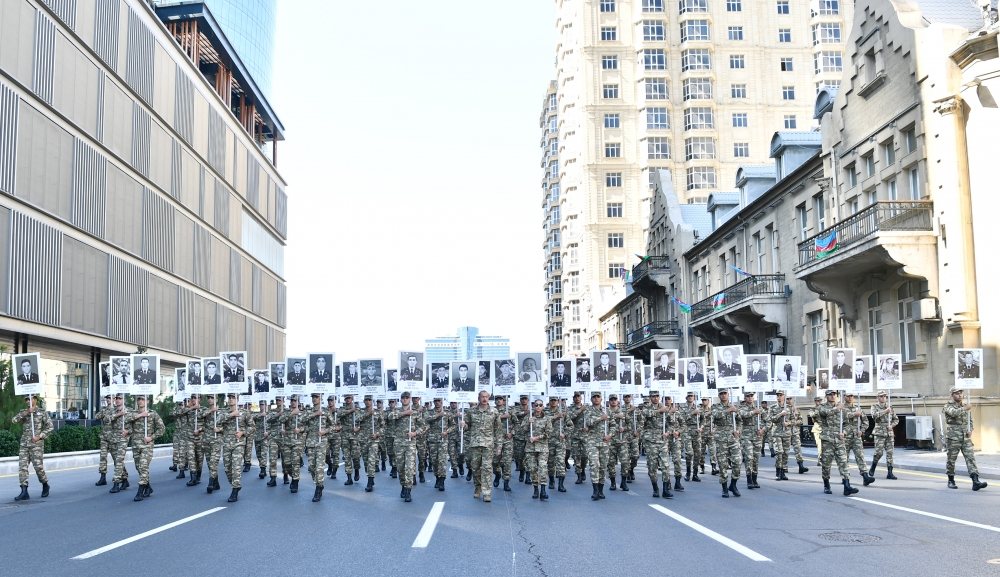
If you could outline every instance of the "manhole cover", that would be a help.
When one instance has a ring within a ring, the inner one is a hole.
[[[829,533],[820,534],[819,537],[831,541],[851,543],[872,543],[881,540],[881,538],[875,535],[855,533],[846,533],[835,532]]]

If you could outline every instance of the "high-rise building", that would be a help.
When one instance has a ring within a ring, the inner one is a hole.
[[[480,335],[477,327],[460,327],[456,335],[431,338],[425,340],[426,363],[459,360],[510,358],[509,339],[504,337]]]
[[[778,130],[809,129],[815,93],[822,87],[838,85],[843,70],[844,34],[853,18],[852,3],[838,0],[679,0],[562,0],[556,10],[556,80],[547,90],[542,114],[543,182],[547,308],[548,356],[582,354],[600,342],[598,318],[613,304],[612,289],[643,251],[652,182],[651,168],[669,168],[683,202],[704,202],[711,193],[728,190],[739,166],[768,161],[770,137]]]
[[[169,391],[174,369],[190,359],[229,350],[248,350],[251,369],[284,357],[286,316],[283,254],[287,229],[286,184],[264,147],[282,138],[283,128],[253,76],[243,64],[207,6],[196,2],[157,7],[144,0],[93,0],[74,2],[1,0],[0,9],[0,225],[0,342],[8,343],[8,352],[40,352],[45,408],[61,418],[89,418],[99,406],[99,362],[143,348],[162,357],[162,391]]]

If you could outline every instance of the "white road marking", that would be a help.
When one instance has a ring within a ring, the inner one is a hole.
[[[225,507],[217,507],[198,514],[173,522],[151,530],[91,551],[72,558],[73,559],[87,559],[155,534],[208,515],[227,508]]]
[[[922,515],[951,522],[965,525],[983,529],[996,532],[1000,532],[1000,528],[993,526],[972,522],[909,508],[893,505],[856,497],[849,497],[854,500],[916,514]]]
[[[701,525],[688,519],[657,504],[650,504],[651,507],[707,536],[755,561],[765,561],[770,562],[771,560],[740,544]]]
[[[426,548],[429,543],[440,517],[446,502],[435,502],[426,520],[412,545],[412,548]]]

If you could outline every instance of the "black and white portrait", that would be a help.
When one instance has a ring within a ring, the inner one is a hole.
[[[750,390],[756,392],[766,392],[771,390],[770,379],[770,355],[766,354],[749,354],[745,356],[746,369],[745,367],[745,385],[744,390]]]
[[[443,390],[447,391],[450,387],[449,386],[450,380],[449,376],[450,366],[448,362],[436,362],[430,364],[430,389]]]
[[[854,388],[848,389],[856,393],[861,393],[872,392],[872,356],[860,355],[856,355],[854,362]]]
[[[191,394],[197,394],[201,393],[202,379],[202,361],[198,359],[186,361],[186,373],[187,383]]]
[[[424,369],[424,353],[416,351],[399,351],[399,369],[398,380],[409,382],[425,382]]]
[[[591,351],[590,355],[594,382],[609,383],[613,383],[617,384],[619,376],[617,367],[619,360],[619,351],[615,350],[601,350],[597,351]]]
[[[390,369],[386,371],[387,377],[387,391],[393,393],[397,392],[397,386],[399,369]]]
[[[619,384],[624,385],[632,385],[633,381],[633,357],[629,356],[621,356],[619,359],[619,365],[618,369],[619,375]],[[622,393],[627,392],[623,388]]]
[[[514,389],[517,380],[516,375],[516,359],[511,359],[502,359],[494,360],[494,373],[493,392],[495,396],[509,396],[514,394]]]
[[[160,393],[159,379],[159,355],[141,354],[133,354],[130,359],[132,368],[132,380],[130,388],[131,394],[148,396],[152,395],[156,395]]]
[[[562,389],[569,390],[572,384],[571,372],[571,359],[551,359],[549,362],[549,376],[550,386],[555,389]],[[559,395],[565,397],[564,393]]]
[[[982,389],[984,385],[984,381],[982,371],[983,349],[960,348],[955,350],[955,386],[965,389]]]
[[[789,356],[779,355],[774,357],[774,377],[776,390],[786,390],[799,389],[799,381],[801,361],[801,357],[797,356]]]
[[[174,373],[174,381],[175,387],[174,400],[177,401],[189,398],[190,396],[187,390],[187,376],[186,378],[187,370],[184,368],[175,368]]]
[[[343,387],[358,387],[360,384],[360,372],[358,364],[356,361],[348,361],[341,364],[342,368],[343,382]]]
[[[266,400],[270,390],[270,371],[266,370],[252,370],[253,384],[253,392],[255,395],[259,395],[263,394],[263,397],[258,396],[257,400]]]
[[[308,383],[307,366],[307,359],[304,357],[286,357],[285,362],[286,375],[285,380],[288,385],[299,385],[304,386]],[[300,394],[298,393],[289,393],[292,394]]]
[[[644,381],[643,376],[643,364],[642,360],[634,358],[633,363],[634,385],[638,387],[639,386],[643,385]]]
[[[654,382],[674,382],[678,381],[676,360],[677,362],[678,351],[673,349],[654,349],[651,353],[650,359],[653,369],[652,377]]]
[[[830,388],[830,370],[825,368],[823,369],[817,369],[816,374],[816,381],[818,390],[822,391],[826,390]]]
[[[376,387],[381,388],[383,385],[383,359],[361,359],[359,362],[361,369],[360,387]]]
[[[100,393],[102,398],[113,393],[111,391],[111,362],[99,362],[100,384]]]
[[[477,391],[483,391],[492,392],[492,373],[493,365],[491,360],[479,360],[477,363]]]
[[[218,394],[226,392],[223,388],[222,383],[222,362],[221,357],[207,357],[201,359],[201,363],[203,372],[202,383],[202,390],[203,394]]]
[[[542,353],[538,353],[517,353],[517,360],[519,369],[518,374],[518,382],[543,382],[542,371]]]
[[[743,385],[744,381],[743,350],[742,345],[731,345],[727,346],[715,347],[713,351],[718,380],[723,384],[725,388],[735,388]]]
[[[221,356],[224,363],[222,373],[222,383],[232,385],[236,383],[243,383],[246,381],[247,361],[247,351],[231,351],[229,352],[222,352]]]
[[[707,366],[705,370],[706,380],[706,390],[712,391],[717,389],[717,372],[714,366]]]
[[[900,354],[885,354],[881,355],[877,355],[877,377],[878,389],[897,389],[902,388],[902,363]]]
[[[829,350],[829,363],[831,387],[835,389],[847,390],[853,388],[854,380],[854,370],[855,350],[846,348],[833,348]]]
[[[705,377],[705,359],[697,356],[692,358],[682,358],[677,361],[682,370],[679,380],[683,382],[683,386],[689,391],[700,393],[706,390]]]
[[[644,394],[648,394],[648,390],[651,388],[652,380],[652,367],[649,365],[642,365],[643,377],[643,389],[645,389]]]
[[[451,379],[450,390],[456,392],[475,392],[477,381],[474,376],[473,369],[477,364],[473,361],[456,361],[450,363],[450,375]]]
[[[308,382],[312,384],[325,384],[332,385],[334,381],[333,375],[334,357],[334,353],[308,353]]]
[[[285,389],[286,379],[286,364],[283,362],[271,362],[268,364],[270,387],[272,394],[272,398],[287,396]]]
[[[591,362],[589,357],[576,357],[574,360],[574,383],[583,385],[585,386],[579,390],[588,391],[589,383],[593,382],[593,374],[591,370]]]
[[[13,363],[16,368],[16,377],[15,384],[20,387],[29,387],[40,383],[39,369],[40,363],[40,353],[28,353],[13,356]],[[33,392],[27,393],[16,393],[19,394],[38,394]]]

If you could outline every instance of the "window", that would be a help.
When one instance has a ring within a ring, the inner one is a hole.
[[[680,0],[679,7],[679,13],[683,14],[687,12],[708,12],[708,7],[707,0]]]
[[[710,40],[709,33],[709,25],[707,20],[688,20],[680,24],[681,36],[681,42],[704,40]]]
[[[560,232],[559,230],[554,230],[552,234],[552,247],[556,247],[560,246],[560,241],[561,237]]]
[[[849,187],[853,187],[857,185],[857,176],[856,167],[853,163],[845,169],[847,175],[847,179]]]
[[[800,240],[804,241],[809,237],[808,230],[807,210],[805,204],[797,206],[797,215],[800,231]]]
[[[667,110],[666,108],[646,108],[646,119],[647,129],[669,129],[669,122]]]
[[[730,55],[729,62],[730,60],[730,69],[745,69],[745,55]]]
[[[608,263],[608,278],[615,279],[620,279],[624,268],[624,263]]]
[[[734,157],[740,158],[749,157],[749,143],[734,143]]]
[[[609,70],[614,70],[618,68],[618,57],[614,55],[603,55],[602,58],[602,69]]]
[[[604,114],[604,128],[620,128],[620,116],[617,112],[613,114]]]
[[[731,87],[731,98],[746,98],[747,96],[746,84],[732,84]]]
[[[601,0],[600,5],[600,12],[616,12],[615,0]]]
[[[748,127],[748,113],[732,113],[732,126],[735,128]]]
[[[682,84],[684,101],[695,99],[712,99],[712,80],[709,78],[690,78],[684,80]]]
[[[824,52],[814,54],[815,73],[832,72],[843,72],[843,57],[841,52],[835,51],[822,51]]]
[[[642,12],[663,12],[663,0],[642,0]]]
[[[664,137],[651,137],[647,139],[648,159],[653,160],[666,160],[670,159],[670,142],[668,138]]]
[[[778,39],[779,43],[791,43],[791,29],[779,29]]]
[[[819,0],[818,4],[819,6],[819,15],[835,15],[839,14],[839,0]]]
[[[782,86],[782,100],[795,100],[795,90],[794,86]]]
[[[607,211],[607,217],[612,218],[621,218],[623,215],[623,203],[607,203],[606,207]]]
[[[903,137],[906,144],[906,150],[907,154],[911,153],[915,151],[917,147],[916,135],[915,134],[915,129],[911,128],[903,132]]]
[[[886,166],[892,165],[895,161],[895,157],[894,140],[890,140],[882,146],[883,152],[883,157],[885,161]]]
[[[607,242],[608,248],[624,248],[624,233],[608,233],[607,238]]]
[[[886,183],[886,187],[888,200],[898,200],[898,191],[897,182],[894,178]]]
[[[866,178],[869,177],[874,176],[875,172],[875,167],[874,154],[869,154],[865,156],[864,155],[863,160],[865,168],[865,174]]]
[[[793,71],[794,69],[793,62],[793,58],[780,58],[780,70],[784,72]]]
[[[665,41],[665,33],[664,22],[661,20],[643,20],[643,41]]]
[[[557,154],[558,150],[558,138],[554,138],[549,141],[549,154]]]
[[[756,252],[756,260],[757,274],[765,274],[765,258],[766,254],[765,245],[765,241],[759,233],[753,235],[753,242]]]
[[[689,108],[684,110],[684,116],[685,130],[706,129],[710,129],[714,128],[714,121],[713,110],[710,108]]]
[[[743,40],[743,26],[729,26],[728,29],[728,40]]]
[[[641,51],[644,68],[646,70],[665,70],[665,53],[663,49],[646,49]]]
[[[645,171],[647,176],[647,184],[649,189],[651,190],[655,189],[655,176],[657,171],[655,167],[651,167]]]
[[[559,170],[559,165],[558,160],[554,160],[549,163],[549,171],[552,178],[558,178]]]
[[[867,299],[868,311],[869,343],[869,348],[872,355],[883,354],[883,342],[882,313],[881,304],[878,291],[874,291]]]
[[[697,271],[695,271],[692,276],[692,282],[693,286],[692,289],[692,293],[696,295],[696,299],[699,300],[701,299],[701,285],[699,279],[701,274]]]
[[[812,26],[813,44],[816,45],[826,43],[841,43],[841,27],[839,23],[820,23]]]
[[[715,168],[711,167],[693,167],[687,169],[687,190],[707,189],[716,188],[716,175]]]
[[[574,266],[578,264],[578,244],[572,244],[568,246],[569,250],[569,265]],[[579,273],[570,273],[571,282],[574,275]]]
[[[571,321],[576,322],[580,322],[580,306],[579,301],[570,301],[570,315]]]
[[[742,10],[741,0],[727,0],[727,12],[741,12]]]
[[[550,187],[550,191],[553,202],[559,201],[561,188],[559,182],[553,183]]]
[[[922,196],[920,188],[920,182],[918,168],[914,167],[908,171],[909,182],[910,198],[912,200],[920,200]]]
[[[797,129],[797,121],[795,115],[784,115],[784,129]]]
[[[777,14],[782,15],[786,15],[790,13],[789,3],[788,0],[778,0],[777,5]]]
[[[693,137],[685,140],[685,158],[687,161],[701,159],[715,159],[716,153],[715,139],[710,137]]]
[[[549,122],[549,126],[548,128],[549,132],[554,132],[557,130],[558,124],[558,117],[554,115],[554,116],[550,117]]]
[[[906,281],[897,290],[897,306],[899,337],[900,348],[904,362],[916,359],[917,326],[913,319],[913,306],[915,301],[920,299],[915,281]]]
[[[617,31],[616,27],[601,27],[601,41],[613,41],[617,40]]]
[[[606,99],[617,99],[619,86],[617,84],[613,85],[603,85],[603,97]]]
[[[668,98],[668,89],[667,80],[664,78],[647,78],[643,81],[645,88],[645,98],[648,100],[660,100]]]
[[[878,200],[878,189],[876,186],[867,192],[868,198],[868,205],[874,205]]]
[[[707,70],[711,69],[710,51],[707,49],[692,49],[682,51],[681,59],[682,71],[695,70]]]
[[[554,206],[551,211],[550,222],[553,225],[557,225],[561,220],[560,216],[560,212],[561,206]]]
[[[622,172],[609,172],[605,174],[606,184],[607,187],[622,187]]]
[[[822,195],[814,196],[814,209],[816,217],[816,226],[818,231],[823,231],[825,228],[825,203]]]
[[[556,111],[557,105],[557,94],[550,94],[548,98],[548,112],[552,112]]]
[[[768,228],[770,239],[772,272],[773,270],[776,274],[780,269],[778,234],[778,230],[769,226]]]
[[[825,80],[816,83],[816,93],[818,93],[825,88],[837,88],[841,85],[839,80]]]
[[[808,314],[809,320],[809,330],[811,358],[812,366],[817,368],[827,364],[824,328],[822,316],[822,311]]]

